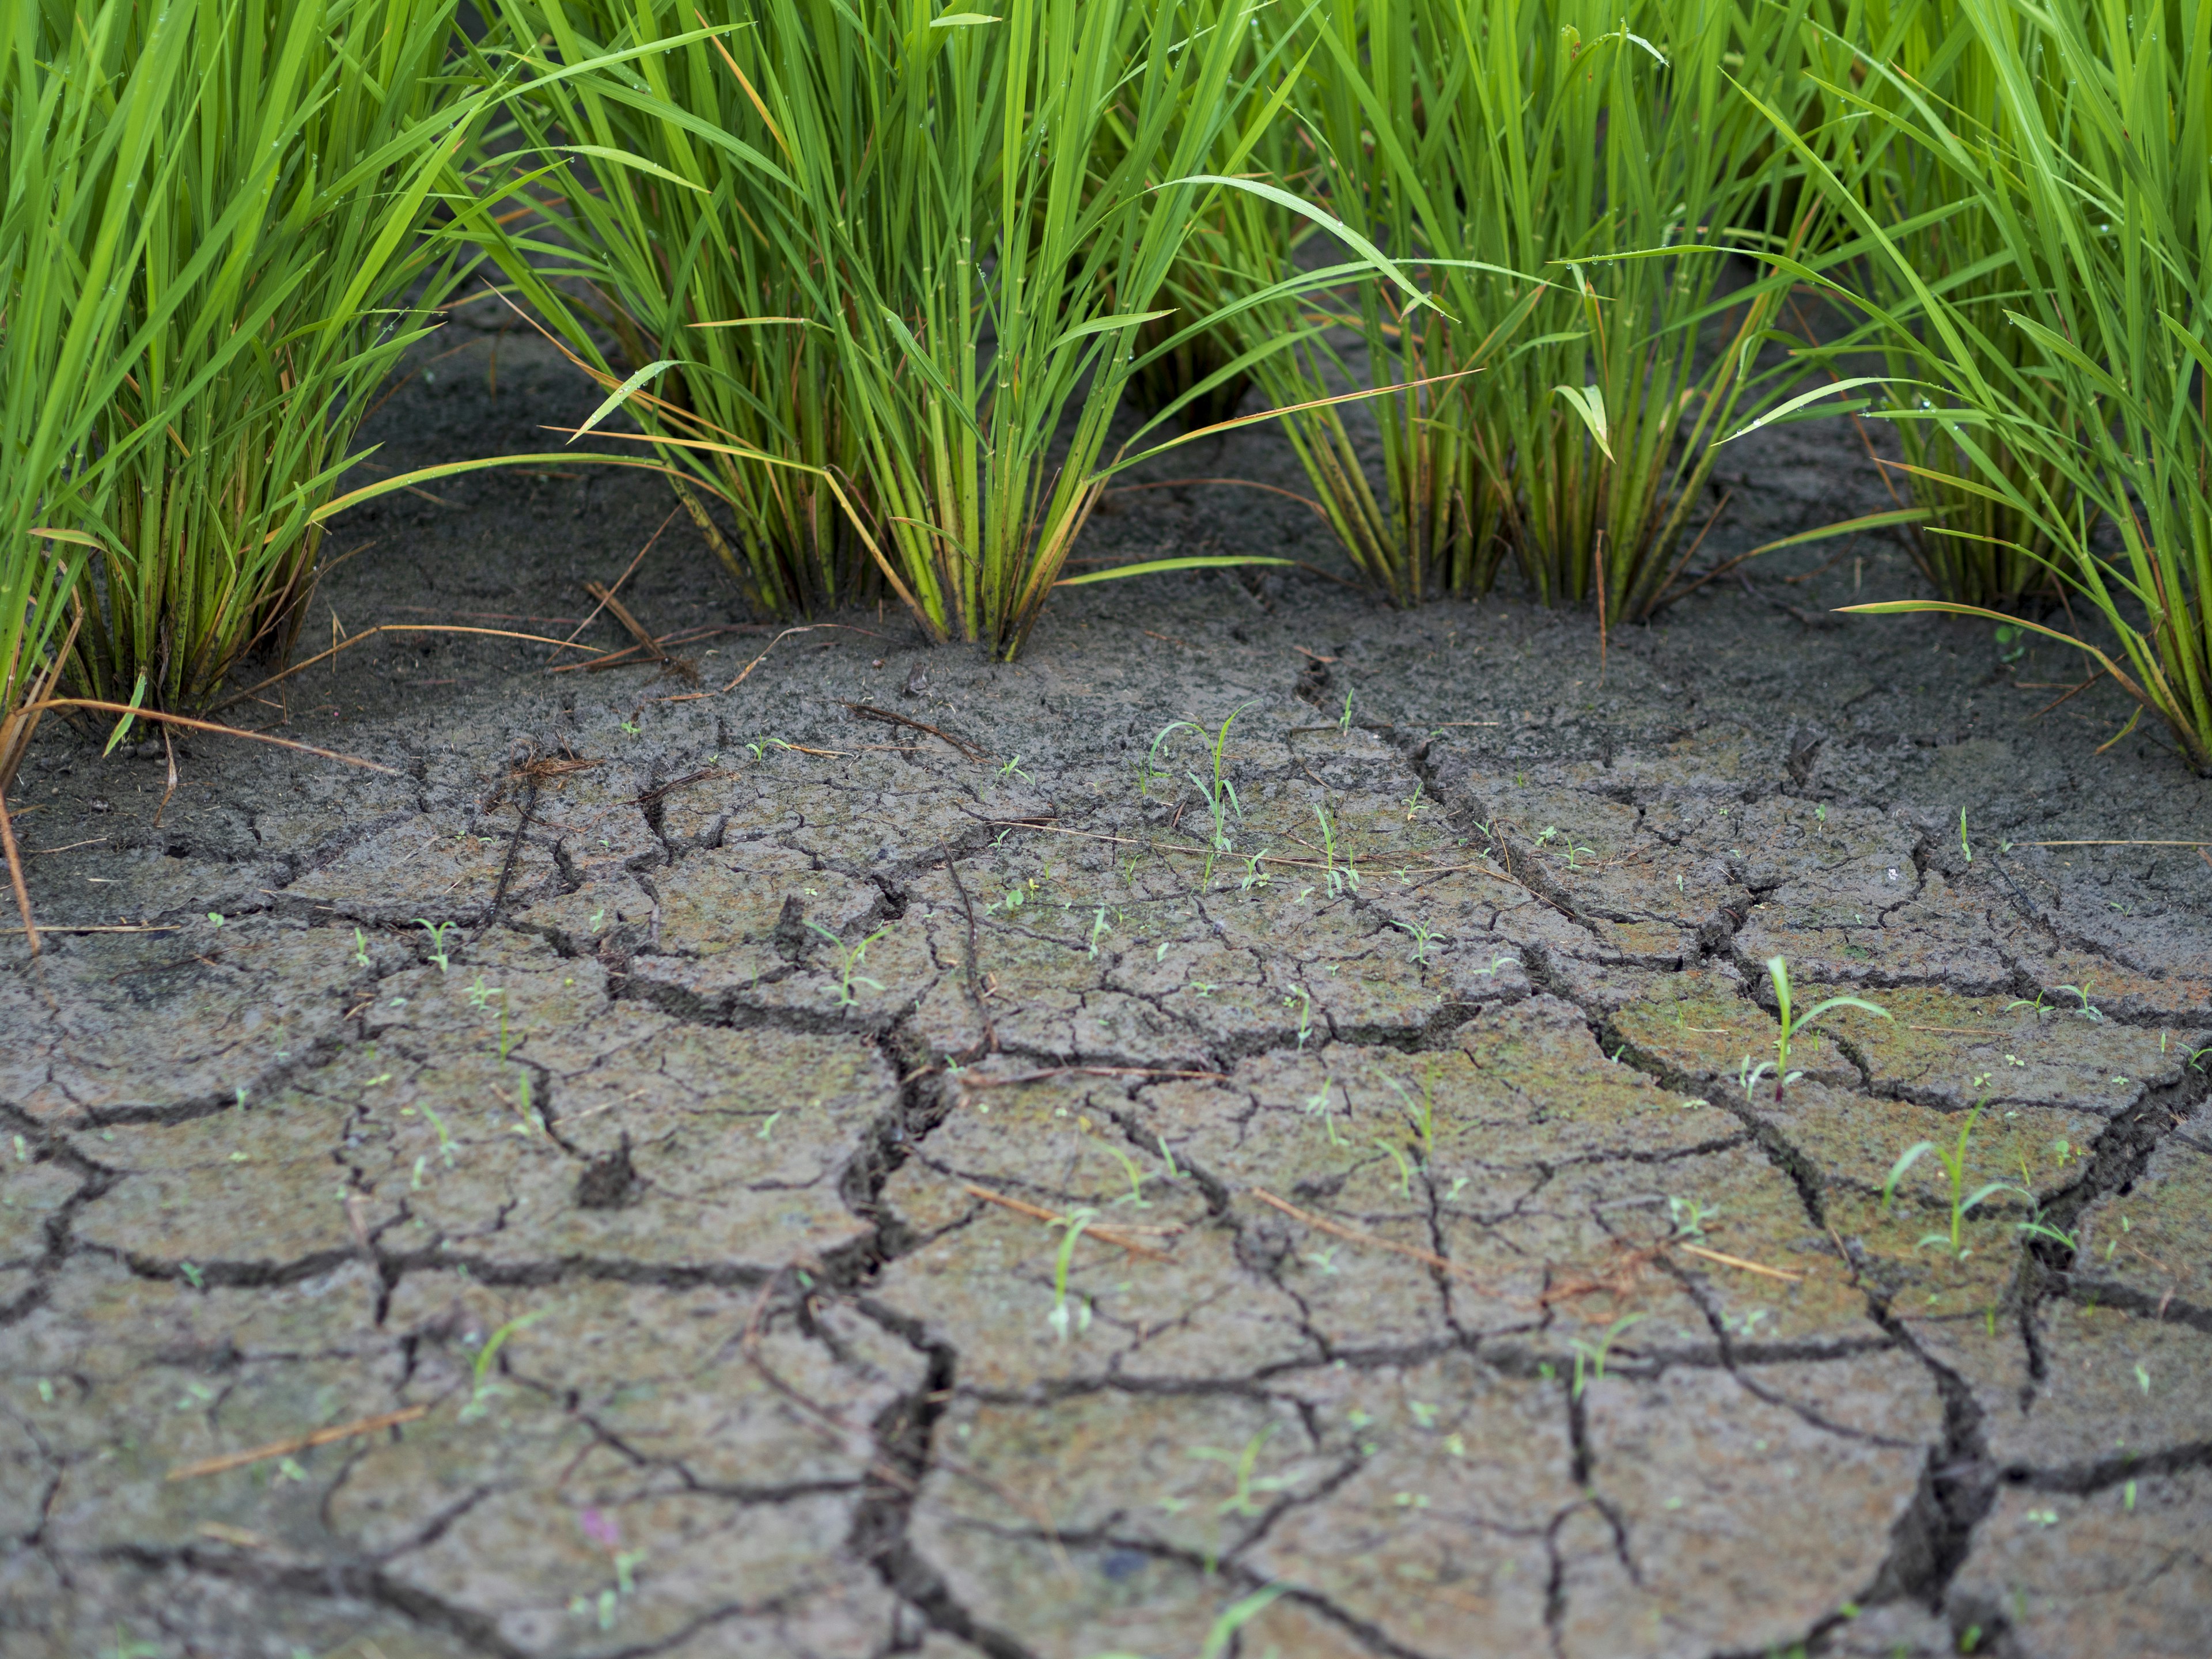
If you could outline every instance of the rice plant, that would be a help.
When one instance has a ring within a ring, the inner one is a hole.
[[[826,489],[875,570],[935,637],[986,641],[1008,655],[1019,649],[1111,470],[1107,428],[1139,362],[1133,344],[1206,197],[1224,186],[1200,173],[1262,70],[1234,75],[1252,7],[1241,0],[1040,0],[1000,15],[939,10],[926,0],[763,0],[724,27],[711,12],[684,9],[715,28],[713,42],[690,49],[683,86],[641,57],[635,76],[575,82],[573,97],[527,131],[538,150],[579,149],[594,163],[592,184],[562,183],[570,247],[595,240],[605,252],[566,268],[610,289],[653,358],[621,380],[599,371],[664,452],[690,455],[686,476],[747,521],[773,473],[793,498]],[[674,0],[600,8],[602,35],[577,33],[571,8],[510,0],[502,9],[517,42],[550,35],[552,57],[516,47],[533,66],[624,44],[678,25]],[[762,562],[830,569],[823,530],[778,541],[769,526]],[[752,584],[757,604],[784,610],[837,584],[811,578]],[[556,316],[561,302],[503,256],[514,279]],[[630,112],[656,149],[626,149],[628,127],[601,106]],[[705,118],[696,106],[711,69],[723,76]],[[719,368],[700,337],[729,341]],[[702,158],[678,165],[678,137]]]
[[[1376,246],[1426,278],[1431,304],[1407,307],[1389,287],[1369,283],[1332,310],[1359,343],[1350,355],[1324,338],[1262,362],[1258,378],[1278,404],[1304,404],[1346,379],[1377,386],[1383,488],[1377,496],[1334,408],[1287,422],[1318,493],[1363,573],[1398,603],[1485,586],[1509,548],[1544,602],[1598,600],[1618,620],[1648,613],[1681,568],[1684,533],[1712,464],[1711,445],[1737,418],[1766,406],[1802,367],[1759,368],[1791,279],[1770,271],[1729,288],[1729,246],[1796,252],[1816,242],[1823,203],[1770,236],[1760,229],[1795,167],[1730,76],[1794,111],[1816,97],[1802,70],[1803,5],[1737,6],[1726,0],[1604,5],[1595,0],[1336,0],[1316,22],[1297,140],[1336,212]],[[1292,225],[1263,202],[1237,202],[1244,258],[1282,279]],[[1251,339],[1285,328],[1281,306],[1249,314]],[[1721,329],[1718,349],[1698,349],[1709,325]]]
[[[1966,463],[1940,482],[2002,508],[2033,534],[2009,549],[2045,562],[2100,613],[2118,643],[2117,656],[2036,622],[2021,624],[2088,651],[2122,688],[2164,720],[2191,764],[2212,770],[2212,7],[2196,0],[2141,13],[2105,2],[2048,9],[2019,0],[1958,0],[1960,14],[1992,67],[1994,123],[1957,118],[1879,62],[1868,73],[1897,96],[1861,100],[1860,110],[1958,171],[2013,274],[2007,350],[1987,350],[1973,315],[1922,271],[1914,251],[1854,198],[1850,179],[1802,139],[1795,141],[1815,175],[1917,307],[1908,318],[1859,295],[1891,347],[1910,349],[1916,376],[1883,415],[1937,430]],[[1857,607],[1877,611],[1947,611],[2005,619],[1989,606],[1942,598]]]
[[[482,100],[447,70],[454,0],[206,0],[181,10],[121,8],[94,82],[126,73],[157,51],[176,54],[159,107],[148,112],[156,138],[132,171],[111,181],[141,255],[120,282],[120,356],[101,366],[106,406],[96,419],[104,446],[129,433],[160,432],[163,440],[116,450],[110,487],[97,499],[78,495],[64,525],[85,540],[89,561],[70,669],[87,695],[173,708],[204,704],[244,655],[287,653],[316,576],[321,519],[369,396],[460,277],[465,261],[452,240],[428,234],[436,192],[454,188],[456,159]],[[66,11],[44,7],[21,27],[53,33],[38,50],[64,50],[76,22]]]
[[[805,313],[808,295],[779,218],[763,224],[757,199],[781,177],[775,128],[757,88],[775,85],[774,27],[744,27],[754,9],[725,1],[704,8],[665,0],[500,0],[495,9],[534,83],[511,106],[519,170],[501,180],[473,220],[511,283],[603,389],[615,393],[658,446],[678,495],[757,614],[804,615],[872,593],[875,571],[848,520],[838,480],[851,487],[856,458],[836,389],[835,335]],[[555,79],[541,71],[627,50],[635,55],[606,73]],[[487,73],[504,48],[488,41]],[[629,377],[650,367],[651,389]]]
[[[155,163],[180,61],[172,45],[188,25],[167,18],[149,32],[138,53],[124,50],[130,7],[113,0],[85,14],[58,40],[47,35],[40,9],[25,0],[0,3],[0,122],[6,129],[6,201],[0,228],[0,480],[6,516],[0,548],[0,798],[4,796],[76,636],[65,624],[88,549],[83,533],[66,527],[112,493],[117,462],[128,454],[131,434],[107,426],[104,447],[94,444],[108,399],[119,386],[118,347],[131,330],[123,276],[143,258],[143,234],[132,222],[125,184]],[[213,262],[225,252],[219,241],[202,251]]]

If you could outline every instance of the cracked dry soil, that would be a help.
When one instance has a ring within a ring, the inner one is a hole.
[[[2038,723],[2036,680],[2069,679],[2062,659],[1999,663],[1985,632],[1943,623],[1812,624],[1867,584],[1908,580],[1900,551],[1871,543],[1823,574],[1809,557],[1607,643],[1586,619],[1505,600],[1395,615],[1297,574],[1073,591],[1018,667],[919,647],[895,617],[786,639],[737,690],[690,700],[643,670],[544,676],[541,648],[474,636],[389,636],[290,683],[288,734],[392,764],[396,776],[193,739],[171,805],[160,747],[103,764],[95,740],[52,726],[25,775],[21,832],[42,922],[151,930],[0,946],[0,1648],[9,1656],[1194,1656],[1223,1609],[1273,1584],[1233,1650],[1295,1656],[2185,1655],[2212,1648],[2212,872],[2186,848],[2028,848],[2027,842],[2204,838],[2206,793],[2091,690]],[[381,544],[325,590],[346,625],[486,617],[479,625],[565,634],[578,581],[618,572],[666,511],[653,480],[482,475],[348,527]],[[389,461],[533,434],[587,394],[490,332],[380,416]],[[1832,429],[1785,428],[1747,442],[1738,548],[1879,495]],[[1128,498],[1092,551],[1182,545],[1322,556],[1294,518],[1188,487]],[[672,528],[628,601],[658,629],[726,623],[732,604]],[[1772,1055],[1779,952],[1802,1006],[1847,990],[1893,1017],[1844,1008],[1796,1043],[1802,1079],[1742,1087],[1743,1060]],[[1212,861],[1211,750],[1171,720],[1231,726]],[[765,643],[764,629],[698,649],[710,691]],[[1960,1144],[1958,1223],[1951,1175],[1923,1155],[1881,1202],[1899,1153]],[[1207,469],[1267,476],[1256,447]]]

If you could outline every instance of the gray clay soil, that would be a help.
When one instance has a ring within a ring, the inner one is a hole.
[[[775,644],[764,629],[697,635],[681,671],[545,673],[546,647],[480,635],[386,635],[242,706],[253,723],[393,768],[387,775],[196,736],[166,811],[159,743],[100,760],[98,737],[48,726],[15,796],[46,956],[0,945],[0,1651],[33,1656],[1194,1656],[1225,1607],[1279,1586],[1225,1650],[1244,1656],[2201,1655],[2212,1648],[2212,862],[2183,842],[2212,838],[2207,791],[2160,742],[2099,686],[2034,719],[2080,672],[2055,648],[2005,662],[1984,626],[1828,617],[1836,603],[1915,590],[1902,548],[1872,538],[1763,559],[1600,649],[1595,621],[1499,598],[1396,615],[1314,574],[1208,574],[1069,591],[1011,668],[867,611]],[[309,639],[391,622],[566,633],[668,513],[656,479],[582,468],[460,477],[344,520]],[[479,309],[374,420],[382,465],[537,447],[592,400],[580,380]],[[1887,503],[1848,424],[1763,432],[1728,453],[1721,553]],[[1296,505],[1265,493],[1185,484],[1114,497],[1081,550],[1103,560],[1176,550],[1333,555]],[[679,518],[623,590],[654,631],[726,626],[742,612]],[[1784,955],[1804,1004],[1838,988],[1871,999],[1799,1038],[1787,1092],[1741,1082],[1778,1035],[1765,958]],[[1296,483],[1259,436],[1177,459],[1182,472]],[[1902,1150],[1965,1137],[1962,1218],[1934,1154],[1881,1192]],[[1217,729],[1231,711],[1217,855],[1210,752],[1176,719]]]

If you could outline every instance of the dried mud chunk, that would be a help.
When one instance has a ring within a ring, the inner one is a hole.
[[[1898,988],[1856,992],[1889,1012],[1887,1020],[1851,1006],[1837,1009],[1822,1022],[1868,1069],[1875,1093],[1899,1095],[1961,1109],[1987,1099],[1994,1109],[2033,1105],[2113,1115],[2136,1103],[2146,1088],[2169,1085],[2181,1076],[2188,1052],[2170,1034],[2081,1016],[2078,1009],[2054,1000],[2040,1011],[2011,996],[1966,997],[1932,988]],[[1837,988],[1807,983],[1797,990],[1802,1006],[1810,1006]]]
[[[2080,1248],[2074,1262],[2075,1279],[2092,1294],[2114,1300],[2114,1294],[2163,1312],[2177,1305],[2200,1314],[2212,1313],[2212,1114],[2200,1112],[2191,1123],[2166,1135],[2130,1189],[2100,1197],[2084,1213],[2076,1230]]]
[[[2079,1495],[2028,1487],[1999,1491],[1995,1509],[1975,1530],[1970,1553],[1947,1592],[1954,1624],[2003,1632],[2007,1648],[2027,1659],[2071,1659],[2085,1654],[2177,1656],[2205,1652],[2212,1633],[2212,1474],[2199,1468],[2168,1476],[2148,1477]]]
[[[77,1138],[87,1153],[125,1175],[77,1214],[72,1229],[76,1239],[154,1270],[179,1275],[185,1262],[218,1278],[324,1271],[361,1247],[346,1200],[360,1195],[349,1182],[343,1155],[351,1114],[329,1103],[292,1093],[253,1109],[226,1111],[173,1125],[125,1125]],[[362,1224],[375,1225],[391,1212],[371,1202]]]
[[[26,975],[0,982],[0,1097],[44,1121],[65,1121],[76,1112],[117,1112],[234,1101],[241,1088],[250,1101],[304,1067],[338,1032],[344,1003],[327,988],[349,969],[351,949],[329,930],[301,932],[247,920],[216,931],[202,921],[183,935],[144,935],[53,952],[41,988]]]
[[[1750,1066],[1768,1062],[1771,1069],[1761,1092],[1772,1092],[1771,1070],[1779,1030],[1776,1016],[1741,994],[1741,981],[1732,975],[1701,973],[1667,976],[1650,981],[1649,995],[1613,1015],[1612,1030],[1641,1061],[1693,1085],[1735,1084]],[[1790,1071],[1803,1071],[1811,1081],[1853,1086],[1860,1080],[1857,1069],[1825,1032],[1826,1020],[1791,1041]],[[1796,1001],[1798,1013],[1819,999],[1801,991]]]
[[[1378,1629],[1402,1648],[1437,1654],[1517,1656],[1543,1650],[1548,1563],[1543,1533],[1554,1516],[1577,1501],[1572,1449],[1557,1386],[1510,1380],[1468,1357],[1455,1355],[1413,1367],[1371,1370],[1333,1366],[1281,1378],[1273,1386],[1299,1399],[1308,1421],[1322,1425],[1323,1452],[1343,1462],[1324,1498],[1285,1511],[1244,1558],[1268,1577],[1309,1585],[1359,1625]]]
[[[28,1163],[13,1158],[0,1168],[0,1268],[31,1265],[46,1253],[50,1225],[66,1202],[83,1184],[81,1177],[51,1160]],[[8,1299],[0,1292],[0,1306]]]
[[[1723,1650],[1761,1652],[1791,1643],[1873,1581],[1889,1548],[1891,1529],[1915,1498],[1926,1459],[1925,1441],[1941,1431],[1942,1404],[1924,1369],[1903,1356],[1877,1356],[1759,1371],[1822,1372],[1827,1390],[1879,1390],[1894,1400],[1890,1443],[1821,1427],[1749,1390],[1728,1373],[1674,1370],[1649,1382],[1613,1374],[1589,1384],[1584,1401],[1596,1502],[1574,1511],[1556,1536],[1562,1568],[1560,1646],[1567,1655],[1607,1656]]]
[[[368,1114],[358,1158],[377,1199],[406,1214],[386,1243],[399,1252],[453,1249],[478,1261],[621,1261],[691,1269],[782,1262],[847,1244],[869,1230],[842,1199],[841,1176],[896,1099],[896,1081],[876,1051],[842,1041],[778,1032],[668,1027],[591,1073],[564,1079],[553,1096],[566,1147],[518,1115],[514,1068],[489,1055],[463,1055],[410,1074]],[[631,1178],[620,1206],[580,1206],[578,1183],[629,1135]]]

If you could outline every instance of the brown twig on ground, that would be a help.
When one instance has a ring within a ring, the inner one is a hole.
[[[667,656],[659,643],[606,586],[594,580],[583,583],[586,592],[610,613],[632,636],[640,648],[656,659],[665,660]]]
[[[31,955],[34,957],[41,954],[42,947],[39,933],[33,916],[17,846],[3,796],[0,796],[0,852],[3,852],[13,890],[23,923],[21,932],[25,934]]]
[[[987,758],[983,751],[935,726],[890,711],[866,704],[840,699],[842,705],[862,718],[916,730],[940,738],[971,761],[981,763]]]
[[[1312,1228],[1350,1242],[1376,1248],[1422,1263],[1478,1288],[1484,1288],[1480,1280],[1468,1268],[1433,1252],[1401,1243],[1329,1219],[1297,1207],[1264,1190],[1254,1187],[1248,1189],[1251,1196]]]
[[[967,948],[964,964],[965,976],[971,1000],[983,1023],[983,1052],[995,1050],[998,1046],[994,1022],[986,1004],[980,980],[977,926],[970,898],[957,869],[957,861],[948,842],[940,842],[945,869],[962,902],[967,929]]]
[[[969,1182],[963,1184],[963,1189],[972,1196],[1037,1220],[1054,1224],[1066,1224],[1066,1218],[1054,1212]],[[1158,1261],[1170,1261],[1174,1259],[1164,1252],[1135,1241],[1121,1229],[1093,1225],[1085,1227],[1084,1235],[1135,1255]]]
[[[265,743],[390,775],[401,775],[395,769],[313,745],[238,727],[100,700],[79,698],[56,698],[32,706],[38,708],[80,708],[118,714],[131,714],[145,720]]]
[[[1802,1281],[1807,1275],[1804,1272],[1771,1267],[1739,1257],[1686,1243],[1678,1243],[1672,1248],[1703,1259],[1751,1273],[1794,1284]]]
[[[1664,1253],[1664,1245],[1653,1245],[1633,1249],[1623,1249],[1619,1262],[1609,1273],[1585,1276],[1548,1287],[1536,1300],[1540,1308],[1592,1294],[1604,1294],[1620,1301],[1647,1266]]]
[[[607,608],[614,592],[618,592],[682,508],[680,501],[665,519],[611,586],[605,590],[604,598],[595,588],[595,585],[587,583],[586,589],[599,602],[582,621],[577,623],[565,644],[571,644],[599,614],[600,610]]]
[[[863,633],[872,637],[883,637],[868,630],[847,624],[817,623],[787,628],[774,636],[761,653],[747,664],[731,681],[714,692],[702,691],[679,695],[665,699],[669,702],[694,700],[709,696],[725,694],[736,689],[764,661],[782,639],[794,634],[809,632],[824,629],[840,629]]]
[[[1045,1080],[1065,1075],[1129,1076],[1228,1081],[1228,1074],[1208,1071],[1128,1067],[1076,1066],[1071,1065],[1035,1071],[1008,1077],[960,1079],[963,1089],[975,1090],[1001,1087]]]
[[[210,1458],[172,1469],[165,1478],[172,1482],[222,1472],[410,1422],[424,1417],[431,1408],[427,1405],[418,1405],[306,1433],[246,1450]]]
[[[378,624],[349,635],[328,650],[295,665],[216,704],[209,712],[216,713],[253,697],[255,694],[364,641],[386,633],[426,632],[477,635],[560,646],[565,641],[510,630],[441,624]],[[216,727],[225,732],[234,728]]]

